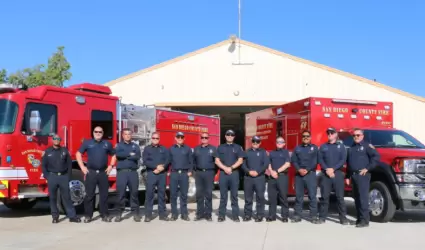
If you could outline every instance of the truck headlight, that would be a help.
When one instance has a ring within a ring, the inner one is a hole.
[[[418,164],[420,164],[423,162],[422,159],[402,159],[399,165],[399,171],[405,173],[417,173],[418,168]]]

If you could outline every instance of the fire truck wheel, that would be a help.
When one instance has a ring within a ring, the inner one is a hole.
[[[16,199],[18,200],[5,199],[3,202],[4,205],[8,208],[12,210],[28,210],[34,207],[37,202],[37,200],[35,199],[31,200],[27,199]]]
[[[384,223],[390,221],[393,217],[396,211],[396,206],[393,200],[390,192],[385,183],[380,181],[376,181],[371,183],[370,187],[369,196],[369,203],[370,217],[371,221],[379,222]]]
[[[70,182],[69,183],[71,199],[73,203],[77,213],[79,213],[83,212],[84,208],[84,198],[86,194],[86,192],[84,182],[84,176],[81,170],[76,169],[72,169],[72,173]],[[60,194],[60,190],[58,190],[57,199],[57,203],[58,209],[61,214],[65,214],[65,210],[63,205],[62,203],[62,199]],[[97,197],[95,200],[98,201]]]
[[[188,203],[192,203],[196,201],[196,186],[195,179],[194,177],[190,177],[189,180],[189,185],[187,197],[187,201]]]

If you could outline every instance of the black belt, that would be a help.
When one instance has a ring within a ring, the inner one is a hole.
[[[197,171],[202,171],[203,172],[208,171],[212,171],[215,169],[199,169],[198,167]]]
[[[190,171],[187,169],[173,169],[170,171],[180,173],[185,173]]]
[[[105,172],[106,171],[106,167],[105,169],[94,169],[88,168],[89,172],[93,172],[98,173]]]
[[[65,172],[49,172],[49,174],[59,175],[58,176],[69,174],[68,173],[68,171],[63,171]]]
[[[117,172],[130,172],[137,171],[137,169],[117,169]]]

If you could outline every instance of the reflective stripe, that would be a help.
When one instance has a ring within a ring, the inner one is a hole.
[[[8,181],[4,180],[2,180],[1,182],[0,180],[0,184],[4,185],[6,187],[5,189],[1,189],[0,192],[0,198],[3,198],[7,197],[8,189]]]
[[[8,167],[0,167],[0,179],[7,180],[20,179],[18,180],[24,179],[28,179],[28,175],[24,167],[18,167],[14,168]]]

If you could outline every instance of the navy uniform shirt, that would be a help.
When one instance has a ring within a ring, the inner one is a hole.
[[[217,150],[218,156],[219,160],[220,159],[221,163],[228,167],[230,167],[237,162],[239,158],[243,158],[245,157],[245,153],[240,145],[234,143],[228,144],[229,143],[224,143],[219,146]]]
[[[141,154],[140,147],[136,144],[132,142],[128,143],[127,143],[123,141],[119,143],[118,143],[115,149],[115,153],[117,160],[117,169],[130,169],[137,170],[138,168],[138,164],[141,157]],[[129,154],[134,153],[134,156]]]
[[[103,140],[97,141],[93,139],[85,140],[78,151],[82,154],[87,153],[87,168],[91,169],[100,170],[106,169],[108,164],[108,155],[112,156],[115,152],[112,145],[109,141]]]
[[[242,169],[247,173],[250,171],[255,171],[260,175],[264,174],[270,163],[269,158],[266,151],[262,148],[254,149],[255,148],[251,148],[246,151],[246,157],[243,164],[242,165]]]
[[[170,156],[171,168],[174,170],[185,170],[192,171],[193,169],[193,158],[192,149],[186,145],[185,144],[181,145],[176,144],[170,147]]]
[[[296,170],[305,169],[308,171],[312,171],[316,169],[317,168],[318,148],[316,145],[312,144],[306,144],[308,145],[301,144],[303,145],[298,145],[293,151],[291,160]]]
[[[195,169],[206,169],[210,170],[215,169],[215,159],[217,156],[217,148],[214,146],[208,144],[207,146],[200,145],[194,148],[194,165]]]
[[[166,170],[168,166],[169,162],[169,153],[168,149],[163,146],[158,144],[159,145],[150,145],[145,147],[143,151],[142,160],[143,158],[143,164],[146,166],[147,170],[152,170],[152,171],[156,169],[158,165],[164,165],[164,169]]]
[[[328,168],[332,168],[335,170],[342,168],[346,160],[347,155],[345,147],[343,144],[337,142],[332,144],[328,142],[329,143],[325,143],[320,147],[318,157],[318,161],[322,169],[325,170]]]
[[[50,172],[57,173],[61,173],[71,175],[72,169],[72,161],[69,152],[66,148],[62,147],[55,148],[52,146],[48,148],[47,148],[44,153],[42,159],[42,166],[43,176],[47,179],[49,171]]]
[[[270,152],[270,157],[269,155],[271,167],[274,171],[276,171],[284,165],[285,163],[290,162],[290,160],[289,151],[285,149],[281,148],[283,149],[275,149],[275,150]],[[287,171],[286,169],[285,173]]]
[[[354,143],[348,150],[347,164],[349,171],[355,172],[366,168],[366,169],[370,170],[375,167],[376,167],[380,159],[380,155],[372,145],[363,141],[359,143]]]

